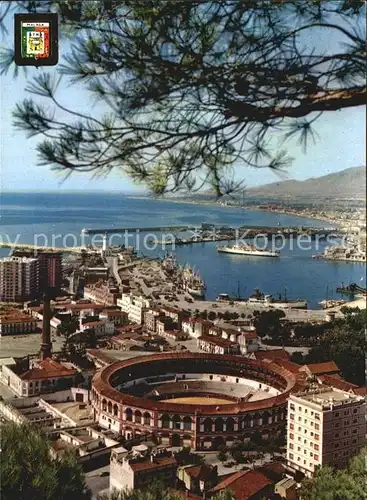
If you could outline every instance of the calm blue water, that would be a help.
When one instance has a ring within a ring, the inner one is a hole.
[[[143,227],[163,225],[199,225],[203,222],[232,225],[275,226],[279,223],[283,226],[315,226],[324,227],[328,223],[289,215],[222,207],[181,204],[150,200],[134,199],[118,194],[53,194],[49,193],[35,194],[5,193],[1,195],[0,216],[0,240],[24,243],[34,243],[36,234],[38,243],[49,244],[53,241],[56,246],[81,244],[80,232],[83,227],[93,228],[110,227]],[[314,261],[311,254],[324,251],[325,243],[320,243],[319,249],[311,248],[302,251],[294,242],[292,250],[289,241],[278,259],[254,258],[218,253],[216,249],[217,243],[198,244],[178,247],[175,252],[179,261],[195,266],[207,283],[207,298],[214,299],[218,293],[236,294],[239,286],[241,296],[247,296],[256,288],[271,294],[284,293],[285,287],[289,297],[306,297],[313,308],[319,307],[317,303],[327,295],[336,297],[335,288],[341,283],[359,282],[365,274],[365,264],[357,263]],[[144,250],[143,253],[157,256],[164,254],[160,249],[153,251]],[[136,243],[136,236],[130,235],[128,243]],[[0,249],[0,255],[8,255],[8,250]],[[140,245],[144,234],[139,237]],[[117,244],[123,240],[116,239]]]

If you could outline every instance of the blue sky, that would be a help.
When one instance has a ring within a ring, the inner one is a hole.
[[[118,172],[111,173],[107,178],[93,178],[88,174],[74,174],[64,182],[62,176],[58,175],[47,166],[38,166],[35,148],[38,139],[27,140],[24,133],[15,130],[12,126],[11,112],[17,102],[28,96],[24,89],[27,82],[38,70],[30,68],[25,76],[21,71],[17,79],[13,78],[12,72],[0,78],[1,153],[0,186],[2,190],[13,191],[83,190],[88,191],[98,190],[115,191],[142,191],[141,186],[134,185],[128,177]],[[311,144],[305,155],[295,141],[287,143],[288,150],[294,161],[284,178],[301,180],[339,171],[349,167],[365,165],[365,143],[366,111],[362,106],[324,114],[315,125],[319,135],[316,145]],[[93,105],[87,93],[79,87],[65,85],[60,88],[58,95],[61,102],[75,110],[91,109]],[[254,169],[238,166],[236,170],[236,177],[241,178],[247,187],[278,181],[279,177],[271,171]],[[2,45],[13,43],[13,27],[11,21],[8,25],[9,34],[0,41]],[[60,47],[60,59],[67,48],[62,41]],[[56,71],[54,67],[47,71]]]

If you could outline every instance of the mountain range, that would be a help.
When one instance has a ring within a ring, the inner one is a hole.
[[[301,181],[293,180],[288,180],[272,183],[257,187],[245,189],[245,194],[246,198],[287,199],[316,199],[320,200],[325,199],[366,199],[366,167],[352,167],[339,172],[326,175]]]

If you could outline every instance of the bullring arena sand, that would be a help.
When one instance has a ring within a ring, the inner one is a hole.
[[[166,399],[161,401],[163,402],[183,404],[202,405],[233,404],[233,401],[226,399],[217,398],[213,397],[182,397],[180,398]]]

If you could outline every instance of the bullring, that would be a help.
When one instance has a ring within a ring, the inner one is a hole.
[[[235,440],[247,441],[255,431],[265,439],[270,435],[277,436],[284,430],[286,419],[286,404],[289,393],[297,387],[296,376],[274,361],[264,360],[260,361],[231,355],[218,355],[186,352],[182,353],[167,353],[144,356],[114,363],[106,367],[96,374],[93,380],[91,394],[95,420],[103,427],[112,430],[128,439],[144,435],[149,435],[164,445],[179,446],[191,446],[194,450],[217,449],[222,445],[230,446]]]

